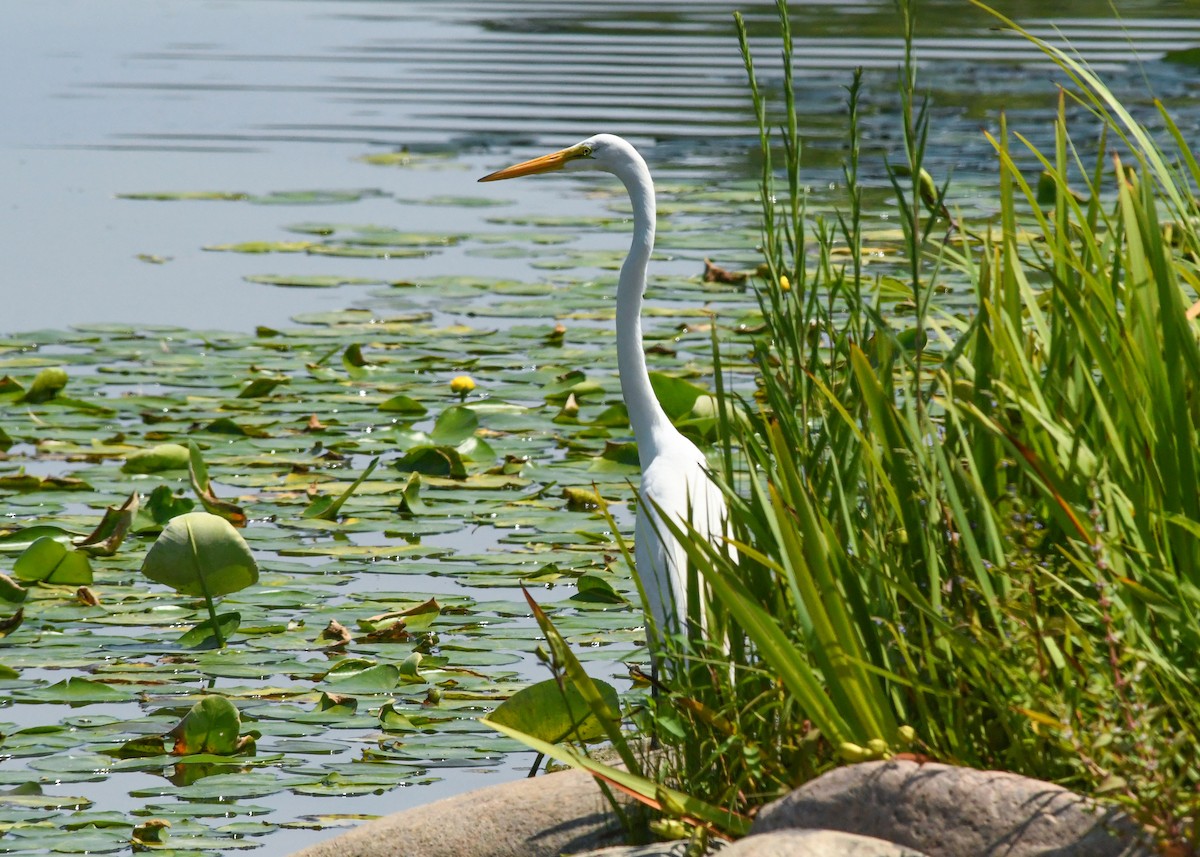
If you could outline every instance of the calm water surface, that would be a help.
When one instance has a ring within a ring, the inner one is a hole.
[[[10,3],[0,41],[7,88],[0,143],[4,191],[0,219],[6,247],[0,330],[12,332],[95,321],[138,322],[233,329],[282,323],[297,310],[339,307],[365,299],[362,291],[286,292],[245,283],[241,277],[263,271],[262,259],[201,250],[209,244],[284,237],[280,225],[313,216],[314,207],[202,203],[150,203],[117,198],[122,193],[207,190],[255,193],[370,188],[380,194],[346,206],[319,206],[324,221],[382,222],[403,230],[475,232],[488,210],[405,205],[402,200],[475,194],[474,177],[515,157],[562,145],[602,130],[627,135],[643,148],[660,178],[721,182],[749,175],[750,118],[729,11],[741,7],[755,36],[761,73],[769,83],[776,78],[772,4],[713,2],[354,2],[275,0],[175,3],[140,0]],[[924,3],[918,48],[939,114],[932,157],[963,174],[991,168],[980,130],[1003,106],[1035,117],[1051,107],[1053,74],[1024,43],[989,29],[991,22],[959,0]],[[803,113],[816,188],[838,178],[844,87],[857,64],[872,69],[866,109],[885,112],[900,47],[891,0],[793,3]],[[1159,62],[1164,52],[1200,43],[1200,10],[1194,2],[1121,2],[1122,21],[1113,20],[1107,0],[1070,3],[1070,16],[1045,17],[1054,4],[1009,1],[998,5],[1044,36],[1061,32],[1118,87],[1137,93],[1149,82],[1174,105],[1185,127],[1195,127],[1198,95],[1195,70]],[[436,274],[536,275],[518,261],[484,261],[453,249],[424,260],[393,260],[384,276],[413,279]],[[535,213],[584,211],[569,179],[553,178],[520,187],[521,206]],[[457,170],[381,170],[355,158],[404,147],[453,156]],[[289,271],[379,275],[378,263],[289,258]],[[891,146],[883,123],[874,143]],[[164,265],[142,262],[138,256],[168,258]]]
[[[230,0],[183,3],[137,0],[8,3],[0,39],[0,66],[8,83],[0,132],[0,235],[5,236],[0,331],[11,333],[100,321],[248,330],[257,325],[283,325],[297,311],[372,305],[365,287],[281,291],[244,280],[274,266],[298,273],[399,278],[465,274],[540,279],[524,259],[492,259],[452,247],[424,259],[363,260],[292,256],[284,263],[241,254],[205,252],[206,244],[292,238],[282,227],[300,220],[386,224],[405,231],[473,233],[489,230],[490,209],[409,201],[481,195],[474,179],[488,170],[600,131],[621,133],[642,147],[660,180],[724,184],[753,176],[751,118],[728,2],[336,2],[332,0]],[[918,50],[936,109],[931,163],[966,184],[987,182],[992,160],[980,130],[1008,108],[1014,125],[1037,135],[1054,104],[1053,73],[1027,45],[990,29],[990,21],[959,0],[924,3]],[[840,174],[844,88],[855,65],[868,68],[867,152],[895,151],[889,126],[890,86],[901,49],[891,0],[793,3],[804,129],[809,142],[814,193],[828,193]],[[1172,106],[1185,132],[1200,140],[1200,76],[1195,68],[1162,62],[1165,53],[1200,44],[1200,10],[1195,2],[1120,2],[1122,21],[1113,20],[1108,2],[1071,2],[1069,16],[1049,17],[1050,2],[998,3],[1042,36],[1065,36],[1123,93],[1145,106],[1149,85]],[[120,194],[173,191],[279,192],[370,189],[355,202],[322,206],[130,201]],[[519,776],[521,762],[497,771],[457,773],[445,783],[356,799],[359,812],[388,812],[490,781]],[[503,193],[538,214],[596,213],[577,179],[550,177]],[[777,83],[772,4],[743,2],[767,85]],[[439,158],[437,169],[383,169],[358,158],[403,148]],[[266,838],[256,854],[283,854],[329,832],[289,831]],[[325,801],[295,798],[288,815],[329,811]]]

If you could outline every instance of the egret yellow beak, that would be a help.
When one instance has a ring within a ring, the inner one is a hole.
[[[580,158],[587,157],[590,153],[582,146],[575,146],[538,157],[497,171],[480,178],[478,182],[486,182],[506,179],[548,172],[562,169],[567,162]]]

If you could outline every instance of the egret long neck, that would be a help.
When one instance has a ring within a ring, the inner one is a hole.
[[[643,347],[641,317],[648,263],[654,244],[656,212],[654,187],[646,163],[635,154],[632,163],[618,175],[626,187],[632,204],[634,225],[633,238],[629,253],[621,269],[616,302],[616,331],[618,362],[622,393],[643,461],[665,433],[673,433],[674,429],[658,401],[650,384]]]

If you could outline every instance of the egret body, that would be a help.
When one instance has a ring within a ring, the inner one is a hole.
[[[616,299],[616,342],[621,389],[637,444],[642,475],[635,534],[635,570],[645,591],[652,618],[660,634],[681,630],[686,622],[687,557],[683,547],[660,521],[660,513],[680,522],[689,521],[695,530],[715,543],[722,543],[728,522],[723,493],[710,479],[705,455],[673,426],[654,394],[647,370],[641,331],[641,311],[647,280],[647,269],[654,243],[656,220],[655,191],[648,167],[636,148],[618,136],[600,133],[571,147],[488,174],[479,181],[492,181],[558,170],[597,170],[611,173],[623,182],[633,207],[633,235],[630,250],[621,268]]]

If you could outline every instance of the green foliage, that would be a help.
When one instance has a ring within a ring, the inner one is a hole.
[[[258,582],[258,569],[249,548],[233,526],[223,518],[206,512],[193,512],[176,517],[168,523],[146,555],[141,570],[145,576],[185,594],[204,598],[210,617],[206,627],[219,646],[223,646],[230,630],[237,627],[237,614],[230,614],[220,617],[215,613],[215,597],[239,591]],[[193,630],[185,639],[185,645],[202,644],[208,635],[202,632],[199,639]]]
[[[256,565],[246,543],[230,524],[216,516],[201,511],[178,516],[168,524],[148,553],[142,567],[143,574],[184,594],[211,598],[235,592],[254,584],[258,577]]]
[[[37,404],[45,402],[57,397],[66,386],[69,379],[67,374],[62,368],[45,368],[36,375],[29,389],[21,400],[30,404]]]
[[[348,486],[338,497],[324,496],[315,498],[303,512],[303,517],[310,518],[318,518],[332,521],[337,519],[339,511],[366,479],[368,479],[379,463],[379,458],[375,457],[368,465],[355,481]]]
[[[495,713],[500,716],[484,718],[482,722],[534,749],[539,753],[593,774],[618,812],[621,806],[613,800],[608,789],[615,788],[671,818],[684,821],[691,825],[743,835],[749,831],[749,820],[741,815],[711,804],[690,794],[657,783],[644,773],[633,746],[622,731],[615,692],[610,686],[589,676],[570,646],[547,616],[527,592],[526,599],[545,637],[550,651],[543,656],[556,677],[535,687],[555,685],[535,692],[537,704],[554,712],[550,731],[534,721],[532,705],[522,704],[506,711],[502,705]],[[547,731],[561,732],[564,727],[578,741],[603,737],[609,740],[625,768],[615,768],[547,738]]]
[[[594,741],[602,738],[606,733],[575,685],[561,683],[553,678],[526,687],[502,703],[488,717],[489,723],[504,725],[528,735],[550,743],[560,743],[564,741]],[[610,710],[617,711],[619,706],[616,690],[606,682],[594,681]]]
[[[122,467],[122,472],[134,474],[146,474],[179,469],[187,469],[189,462],[188,447],[173,443],[165,443],[132,453],[126,457],[125,463]]]
[[[442,411],[429,434],[414,430],[403,430],[397,433],[397,443],[406,453],[393,464],[401,472],[459,479],[466,479],[468,472],[468,462],[481,463],[494,461],[496,454],[490,444],[476,435],[479,424],[478,417],[469,407],[451,406]]]
[[[667,679],[647,725],[662,738],[669,758],[668,780],[715,804],[744,810],[833,764],[913,750],[950,762],[1017,771],[1118,800],[1167,844],[1196,847],[1200,674],[1194,655],[1200,637],[1200,346],[1191,305],[1197,290],[1197,162],[1164,109],[1160,116],[1174,149],[1166,153],[1088,68],[1073,57],[1023,32],[1063,69],[1073,86],[1060,101],[1053,153],[1041,153],[1021,137],[1019,155],[1003,125],[993,140],[1000,165],[996,222],[958,223],[923,166],[929,115],[917,92],[910,7],[900,6],[909,45],[899,87],[905,160],[890,171],[904,251],[886,276],[863,269],[857,118],[860,78],[849,89],[851,140],[845,174],[849,208],[831,220],[805,212],[786,5],[778,2],[784,47],[784,118],[771,119],[743,34],[743,48],[761,132],[765,329],[756,347],[758,416],[748,428],[731,422],[740,456],[729,446],[725,479],[746,489],[729,495],[738,559],[680,532],[714,602],[708,635],[729,634],[728,652],[693,633],[668,648]],[[972,284],[979,308],[968,320],[938,306],[948,272]],[[1081,150],[1067,129],[1067,97],[1100,119],[1105,130],[1098,142]],[[896,326],[883,301],[902,282],[911,316]],[[1017,167],[1033,158],[1044,172],[1031,184]],[[1106,157],[1109,140],[1117,140],[1123,154]]]
[[[167,735],[175,740],[172,751],[175,755],[187,755],[200,753],[218,755],[231,755],[253,749],[255,740],[250,736],[240,737],[241,723],[238,709],[228,700],[222,696],[210,695],[200,699]]]
[[[13,569],[16,578],[23,581],[44,583],[56,585],[84,586],[92,583],[93,575],[90,562],[85,552],[73,549],[50,537],[42,537],[30,544],[16,560]]]
[[[133,531],[139,533],[158,533],[173,518],[191,511],[196,504],[190,498],[174,495],[168,485],[158,485],[138,507],[132,527]]]

